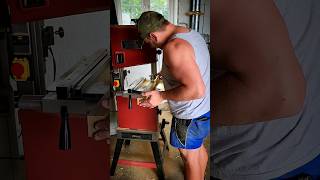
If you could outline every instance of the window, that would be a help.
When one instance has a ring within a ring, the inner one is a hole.
[[[129,25],[127,24],[132,24],[131,19],[137,19],[143,11],[142,10],[142,0],[121,0],[121,20],[123,21],[118,23],[120,24],[124,24]]]
[[[130,20],[132,19],[138,19],[142,12],[149,11],[149,10],[156,11],[162,14],[166,19],[170,20],[169,11],[169,0],[120,0],[120,4],[119,1],[115,1],[119,13],[118,14],[118,18],[119,24],[128,25],[134,23]]]
[[[167,19],[169,19],[169,15],[168,8],[169,10],[168,0],[152,0],[150,3],[150,10],[159,12],[161,14]]]

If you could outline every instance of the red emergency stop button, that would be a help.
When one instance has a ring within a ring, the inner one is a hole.
[[[20,81],[26,81],[30,76],[29,62],[27,58],[26,57],[18,58],[20,57],[15,57],[12,62],[11,66],[11,70],[12,76],[13,76],[15,80]]]
[[[17,77],[19,79],[21,78],[25,71],[24,69],[25,69],[23,65],[19,63],[13,63],[11,67],[11,71],[13,75],[13,76]]]
[[[115,87],[119,87],[120,85],[120,84],[119,80],[114,80],[113,85]]]

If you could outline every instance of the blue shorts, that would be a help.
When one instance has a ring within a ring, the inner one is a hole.
[[[273,179],[276,180],[293,179],[297,179],[301,176],[309,176],[310,178],[315,180],[320,179],[320,156],[319,154],[316,158],[304,165],[282,176],[278,178]]]
[[[183,149],[196,149],[200,147],[203,143],[204,139],[209,135],[210,131],[210,112],[207,112],[207,113],[197,118],[191,119],[180,119],[173,117],[170,135],[170,143],[173,147]]]

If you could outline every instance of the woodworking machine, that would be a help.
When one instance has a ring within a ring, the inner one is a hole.
[[[142,92],[147,91],[154,90],[159,82],[156,75],[157,71],[156,69],[157,55],[161,52],[144,44],[140,42],[137,28],[133,25],[120,25],[116,26],[112,26],[110,30],[111,36],[112,78],[113,76],[113,93],[116,103],[115,103],[118,116],[117,141],[110,170],[110,174],[114,175],[117,164],[132,166],[137,166],[157,169],[158,178],[163,179],[165,178],[163,170],[163,158],[168,148],[168,144],[164,133],[165,121],[164,119],[160,124],[157,116],[161,113],[156,106],[156,108],[145,108],[138,105],[140,99],[144,97],[140,96]],[[120,154],[124,141],[129,142],[132,140],[150,142],[152,149],[155,163],[134,161],[119,159]],[[142,78],[138,78],[136,82],[128,87],[124,87],[125,77],[133,75],[127,72],[126,67],[141,65],[150,63],[151,70],[150,79]],[[160,135],[164,143],[163,149],[161,152],[159,140]]]
[[[99,50],[90,56],[80,60],[78,64],[64,74],[53,84],[47,90],[45,83],[45,58],[48,52],[48,46],[53,44],[53,27],[44,27],[43,20],[47,19],[91,12],[109,10],[112,1],[100,0],[79,0],[75,1],[53,0],[5,0],[10,13],[9,17],[11,37],[8,41],[10,45],[8,59],[12,76],[16,82],[18,95],[16,114],[21,125],[21,133],[18,137],[22,137],[26,180],[70,180],[74,179],[81,180],[86,180],[90,179],[101,180],[109,179],[109,139],[97,142],[92,138],[96,121],[103,120],[108,124],[109,116],[109,111],[100,106],[100,98],[109,98],[110,82],[105,81],[110,72],[109,68],[111,63],[110,52],[103,50]],[[62,36],[63,31],[59,30],[58,34]]]
[[[146,89],[144,84],[145,79],[142,79],[136,83],[137,84],[130,89],[125,89],[124,84],[126,76],[131,76],[125,69],[125,67],[135,66],[145,64],[151,64],[152,70],[151,78],[150,82],[154,80],[152,76],[156,74],[156,64],[157,60],[156,55],[157,52],[155,48],[151,48],[147,46],[141,47],[141,43],[139,41],[138,31],[134,25],[121,25],[117,26],[112,26],[110,30],[111,36],[111,46],[112,66],[113,88],[116,99],[116,107],[118,114],[118,130],[122,129],[141,130],[147,130],[156,132],[158,129],[157,109],[149,109],[138,106],[137,98],[141,97],[140,93],[147,90],[151,90],[152,86]]]
[[[103,180],[108,179],[109,159],[109,140],[96,142],[93,138],[94,126],[98,120],[103,120],[109,124],[109,111],[101,106],[100,99],[108,98],[110,93],[109,88],[105,83],[97,84],[99,78],[106,80],[106,75],[111,72],[108,69],[111,60],[110,56],[106,50],[99,50],[91,56],[82,60],[74,67],[68,71],[54,84],[46,95],[23,95],[19,102],[19,119],[21,123],[24,146],[24,151],[27,168],[27,180],[58,179],[63,179],[67,180],[76,177],[81,180],[91,179],[96,179]]]

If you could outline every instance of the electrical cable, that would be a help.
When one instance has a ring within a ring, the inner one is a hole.
[[[54,74],[53,81],[55,81],[56,75],[56,61],[54,56],[53,51],[51,47],[48,48],[52,56],[53,62],[53,69],[54,73],[53,71]]]

